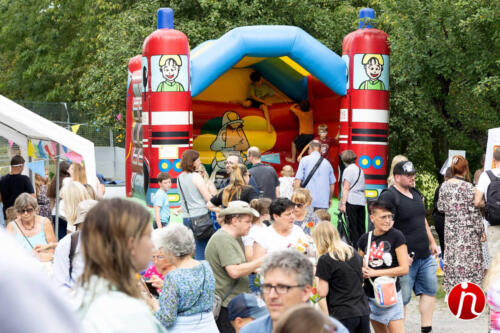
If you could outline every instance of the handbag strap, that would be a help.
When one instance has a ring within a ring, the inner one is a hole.
[[[302,187],[306,187],[312,177],[316,171],[319,167],[324,158],[320,154],[320,157],[307,177],[302,185]]]
[[[369,233],[367,247],[367,257],[366,262],[368,267],[369,258],[369,254],[371,246],[370,247],[372,232],[371,230]],[[370,278],[368,278],[369,282],[373,285],[372,286],[374,285],[372,279]],[[395,279],[395,281],[397,280],[397,276],[393,278]]]
[[[180,178],[180,174],[179,177],[177,179],[177,184],[181,192],[182,197],[185,204],[186,210],[189,215],[190,215],[190,214],[187,202],[183,191],[181,185]]]
[[[358,167],[359,172],[358,175],[357,179],[356,180],[353,185],[349,188],[349,190],[353,189],[355,185],[356,185],[360,178],[361,173],[361,169]]]
[[[365,258],[367,267],[368,267],[369,259],[369,254],[371,246],[372,231],[370,231],[368,235],[368,238],[366,252],[366,256]]]
[[[236,286],[239,280],[239,278],[238,278],[236,279],[235,279],[231,287],[228,291],[224,296],[221,301],[221,305],[225,300],[228,296],[229,296]]]
[[[34,247],[29,240],[22,230],[18,225],[16,221],[14,219],[13,223],[14,221],[16,228],[20,231],[22,235],[31,247],[33,249]]]

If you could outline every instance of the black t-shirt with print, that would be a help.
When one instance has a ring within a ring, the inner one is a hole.
[[[425,222],[426,212],[422,196],[417,190],[410,188],[410,192],[413,198],[410,198],[400,193],[394,186],[392,190],[386,190],[381,193],[379,200],[387,202],[392,208],[392,212],[395,216],[394,227],[399,230],[404,234],[407,244],[409,253],[414,252],[415,254],[414,259],[425,259],[431,255],[429,248],[429,241]]]
[[[406,243],[405,237],[402,232],[392,227],[389,231],[382,235],[376,236],[372,233],[371,243],[369,253],[369,259],[368,266],[373,269],[386,269],[399,266],[395,250],[400,246]],[[358,248],[362,250],[366,256],[367,251],[368,233],[364,233],[360,238],[358,242]],[[367,296],[373,298],[374,296],[372,284],[366,278],[364,284],[364,289]],[[399,277],[396,282],[396,286],[398,291],[400,290]]]
[[[316,271],[316,276],[328,282],[329,288],[327,299],[329,314],[337,319],[343,319],[367,315],[370,313],[367,298],[362,287],[362,260],[358,253],[355,251],[353,256],[345,262],[333,258],[328,254],[321,256],[318,261]]]
[[[229,201],[234,201],[238,200],[243,201],[250,203],[251,200],[259,198],[258,197],[258,195],[254,188],[246,185],[241,188],[241,191],[237,192]],[[223,206],[222,203],[222,198],[224,190],[221,190],[219,193],[211,198],[211,203],[216,206]]]

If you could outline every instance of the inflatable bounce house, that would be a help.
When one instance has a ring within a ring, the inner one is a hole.
[[[180,159],[184,150],[193,148],[198,151],[209,174],[215,175],[218,170],[223,170],[227,153],[237,151],[245,159],[245,152],[251,146],[258,146],[262,154],[262,160],[272,165],[279,172],[284,164],[292,164],[295,170],[299,164],[286,162],[286,157],[290,158],[291,144],[299,132],[299,119],[289,110],[293,104],[307,100],[313,113],[315,136],[318,124],[327,124],[330,137],[339,139],[338,143],[329,149],[328,157],[338,177],[339,152],[351,148],[358,157],[357,164],[366,172],[366,197],[376,197],[385,186],[388,140],[389,98],[389,48],[386,33],[371,27],[364,18],[374,18],[374,10],[367,8],[360,10],[360,28],[347,35],[343,42],[343,55],[339,56],[301,29],[293,26],[250,26],[233,29],[218,39],[204,42],[191,51],[187,36],[173,27],[173,11],[167,7],[158,10],[158,29],[145,38],[142,54],[130,59],[127,99],[126,156],[126,195],[143,198],[150,205],[152,196],[158,188],[156,177],[161,171],[171,174],[173,186],[168,196],[173,206],[180,204],[176,184],[176,176],[181,172]],[[250,89],[258,89],[251,79],[257,72],[267,95],[265,108],[254,100],[247,100]]]

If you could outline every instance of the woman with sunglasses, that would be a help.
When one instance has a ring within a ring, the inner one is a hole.
[[[309,190],[301,188],[295,190],[292,194],[291,200],[295,204],[294,213],[295,218],[293,223],[298,226],[303,230],[305,234],[311,236],[311,230],[316,224],[320,222],[319,217],[315,214],[313,209],[310,205],[312,201],[312,198]]]
[[[57,244],[57,240],[53,230],[51,222],[46,218],[38,215],[38,207],[37,200],[31,195],[27,193],[22,193],[15,201],[14,206],[18,215],[16,219],[8,224],[7,229],[20,243],[26,249],[33,252],[38,259],[43,262],[47,262],[53,260],[53,250]]]

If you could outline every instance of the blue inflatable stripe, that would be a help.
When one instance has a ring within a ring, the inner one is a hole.
[[[250,66],[262,74],[266,80],[267,80],[289,97],[298,102],[307,99],[307,77],[304,77],[278,58],[270,58]]]
[[[338,95],[346,95],[346,64],[339,56],[301,29],[293,26],[247,26],[233,29],[218,39],[208,43],[204,43],[192,50],[191,55],[191,93],[193,97],[197,96],[219,77],[245,56],[262,57],[275,57],[288,56],[325,84]],[[270,77],[266,74],[266,78]]]

